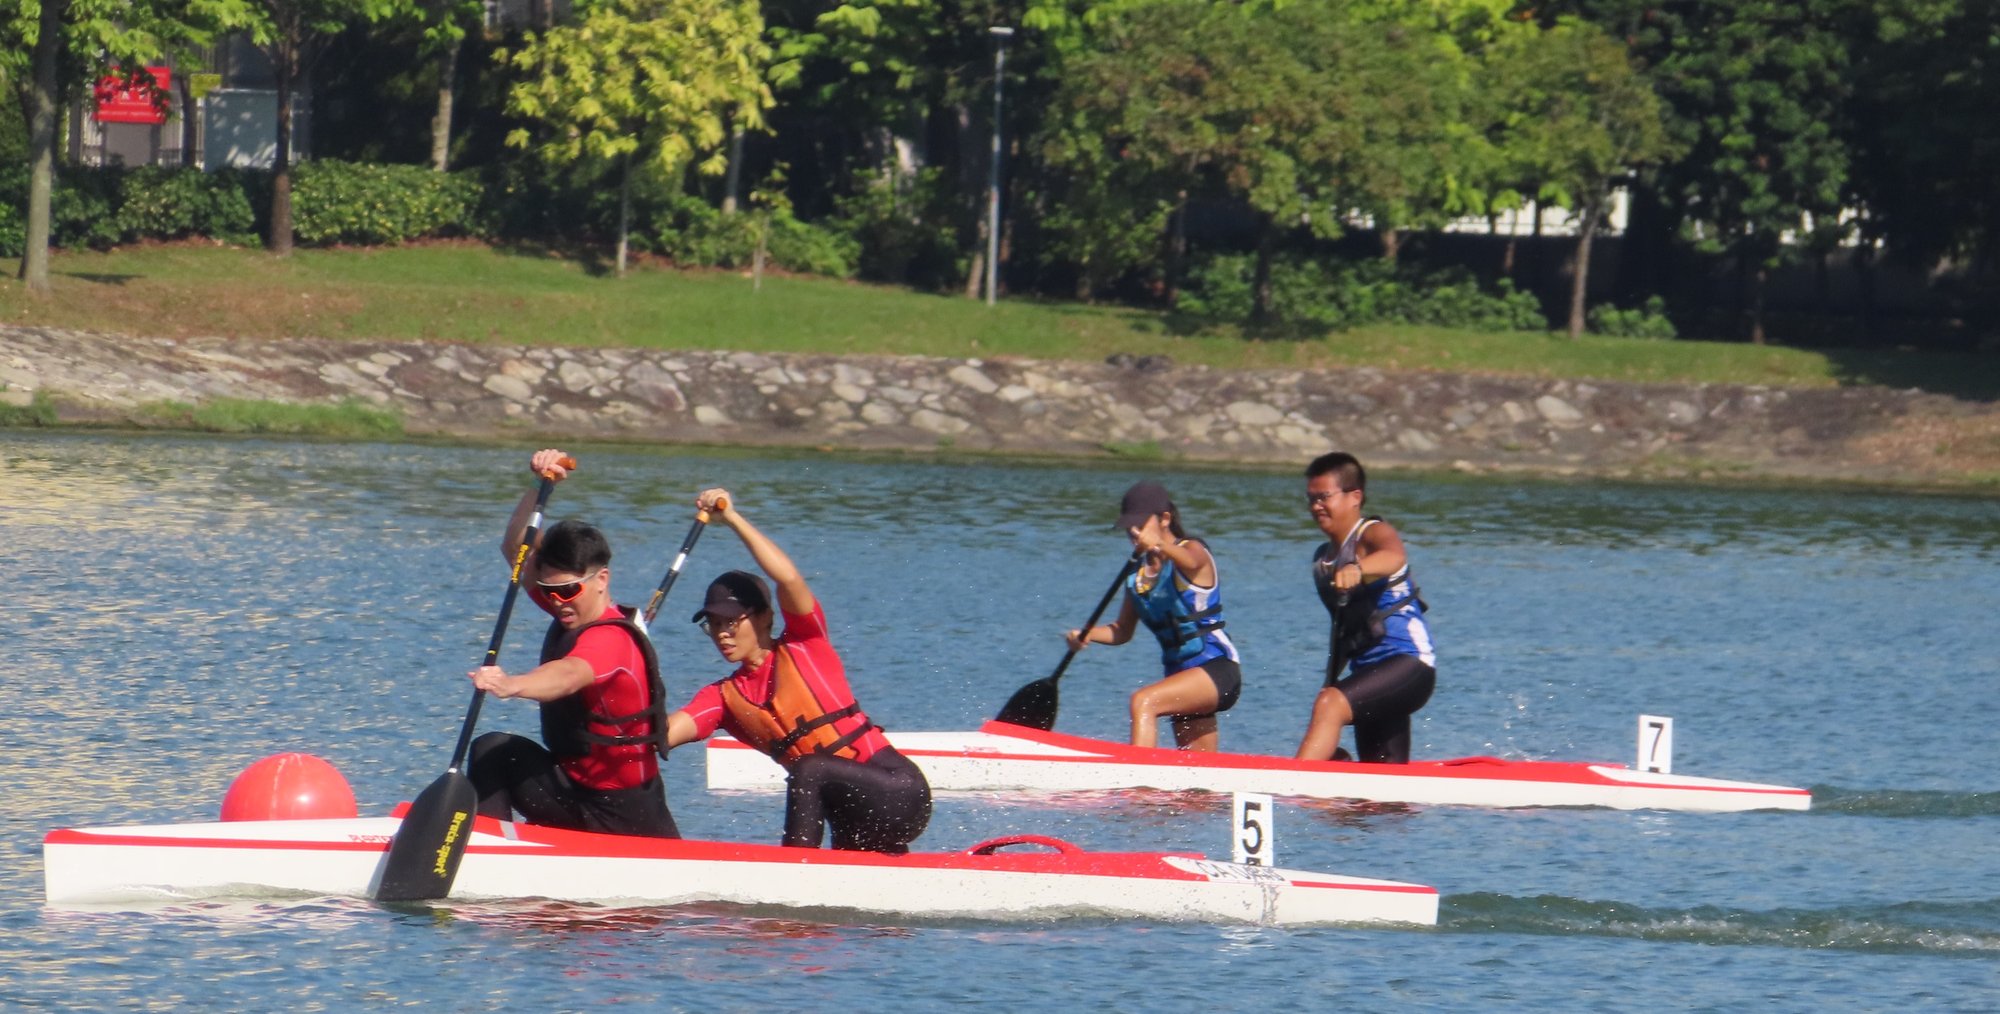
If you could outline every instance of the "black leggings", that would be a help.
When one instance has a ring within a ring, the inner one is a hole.
[[[914,839],[926,828],[932,811],[931,790],[921,770],[893,748],[885,747],[864,763],[829,755],[810,754],[796,762],[789,771],[783,845],[820,848],[827,824],[831,824],[833,848],[903,854]]]
[[[1411,729],[1410,716],[1427,704],[1435,686],[1435,669],[1412,655],[1394,655],[1377,663],[1355,671],[1346,679],[1333,684],[1346,698],[1353,713],[1353,724],[1359,760],[1371,763],[1409,763]]]
[[[506,733],[490,733],[480,736],[471,746],[468,775],[479,795],[478,814],[507,821],[517,811],[526,822],[544,826],[616,834],[672,838],[681,837],[666,801],[662,779],[656,777],[647,784],[630,789],[596,790],[575,784],[562,772],[554,755],[537,741]]]

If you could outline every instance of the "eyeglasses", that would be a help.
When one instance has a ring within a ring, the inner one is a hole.
[[[748,613],[727,619],[718,619],[712,616],[704,616],[697,623],[704,632],[713,635],[734,629],[739,624],[748,618]]]
[[[1317,505],[1331,498],[1352,491],[1350,490],[1338,489],[1333,491],[1320,492],[1307,494],[1305,499],[1309,508]]]
[[[600,573],[602,569],[588,573],[579,580],[556,584],[537,582],[536,587],[552,601],[558,604],[566,604],[579,597],[587,583]]]

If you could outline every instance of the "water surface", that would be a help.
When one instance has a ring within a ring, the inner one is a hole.
[[[1630,761],[1638,713],[1675,717],[1678,771],[1813,787],[1815,812],[1722,815],[1321,805],[1282,807],[1276,832],[1283,865],[1435,884],[1445,899],[1436,930],[1258,929],[1094,920],[1025,924],[846,919],[724,908],[618,910],[529,902],[394,911],[347,899],[211,901],[133,913],[56,912],[41,907],[40,838],[50,827],[211,819],[234,773],[266,754],[302,749],[336,763],[368,813],[382,811],[434,779],[447,761],[504,585],[497,528],[528,481],[521,450],[4,433],[0,438],[0,562],[15,594],[0,618],[0,742],[7,743],[0,893],[0,1007],[594,1009],[610,1003],[745,1011],[812,994],[890,1008],[959,1003],[1142,1010],[1222,1004],[1286,1009],[1509,1006],[1559,1009],[1992,1007],[2000,973],[2000,785],[1992,774],[2000,724],[2000,503],[1835,489],[1791,491],[1378,476],[1369,504],[1403,529],[1440,641],[1440,689],[1415,730],[1418,754]],[[614,590],[642,602],[687,529],[694,492],[719,483],[798,560],[821,597],[863,703],[891,730],[970,728],[1062,657],[1061,630],[1081,622],[1126,552],[1110,523],[1122,488],[1145,474],[1164,479],[1217,554],[1247,689],[1222,726],[1227,749],[1289,754],[1316,686],[1326,623],[1304,571],[1315,539],[1294,477],[1198,472],[583,449],[584,473],[560,488],[552,512],[600,522],[615,544]],[[1001,833],[1052,833],[1094,848],[1228,851],[1226,799],[1124,792],[1063,797],[943,796],[922,847],[953,850]],[[1125,694],[1155,673],[1156,653],[1137,643],[1087,650],[1065,679],[1059,730],[1122,738]],[[656,631],[677,701],[725,670],[686,616],[711,573],[750,562],[727,531],[708,532]],[[670,797],[689,836],[775,841],[782,802],[774,795],[707,793],[692,749],[670,764]],[[489,701],[481,729],[533,729],[530,705]],[[508,664],[528,664],[540,623],[529,609],[509,639]]]

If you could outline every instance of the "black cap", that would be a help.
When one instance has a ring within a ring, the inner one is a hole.
[[[721,575],[712,581],[708,587],[703,606],[692,615],[692,621],[699,621],[708,616],[730,620],[770,609],[770,600],[763,578],[742,570],[732,570]]]
[[[1128,489],[1121,502],[1121,512],[1115,527],[1120,530],[1127,530],[1140,526],[1149,517],[1164,512],[1172,512],[1176,510],[1167,490],[1160,483],[1150,480],[1142,480]]]

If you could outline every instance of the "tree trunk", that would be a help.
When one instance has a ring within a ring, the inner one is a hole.
[[[453,119],[454,91],[457,64],[463,44],[463,37],[452,39],[438,56],[439,74],[437,104],[432,125],[431,163],[434,170],[441,173],[448,170],[450,137]]]
[[[175,85],[180,106],[180,166],[192,167],[198,164],[198,151],[199,135],[197,127],[199,112],[198,102],[194,96],[188,72],[178,72],[175,76]]]
[[[1185,189],[1176,194],[1176,204],[1171,216],[1165,272],[1163,299],[1168,308],[1177,308],[1182,279],[1184,274],[1187,245],[1186,221],[1188,206],[1188,195]]]
[[[1584,207],[1575,252],[1575,260],[1572,273],[1572,287],[1568,320],[1568,337],[1573,340],[1581,336],[1586,326],[1589,274],[1593,241],[1601,216],[1601,201],[1594,199]]]
[[[626,155],[622,158],[618,231],[616,250],[616,272],[618,277],[623,278],[627,270],[629,226],[630,218],[630,187],[631,179],[630,156]]]
[[[732,125],[729,140],[730,148],[725,178],[725,188],[720,211],[725,215],[732,215],[737,212],[740,187],[742,163],[744,150],[744,131],[738,126]]]
[[[291,201],[292,93],[296,83],[298,52],[295,39],[280,39],[273,48],[276,91],[276,140],[273,169],[271,215],[266,248],[275,255],[285,257],[292,253],[294,239]]]
[[[1766,336],[1764,324],[1765,307],[1769,269],[1765,264],[1759,263],[1752,276],[1750,299],[1750,339],[1753,344],[1761,346],[1766,344]]]
[[[1399,254],[1401,234],[1399,230],[1391,226],[1385,226],[1380,229],[1380,239],[1382,251],[1382,259],[1392,264],[1397,263]]]
[[[1263,326],[1272,322],[1272,285],[1271,276],[1276,244],[1276,228],[1266,215],[1261,221],[1252,282],[1253,302],[1250,321],[1255,325]]]
[[[55,0],[42,0],[37,41],[32,54],[33,61],[29,119],[31,169],[24,255],[19,273],[30,293],[47,294],[51,289],[49,273],[51,218],[57,115],[57,61],[61,38],[61,17],[63,6]]]

